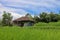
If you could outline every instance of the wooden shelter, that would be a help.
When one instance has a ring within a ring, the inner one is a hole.
[[[17,19],[13,21],[15,25],[16,23],[17,25],[22,27],[23,26],[33,26],[34,24],[34,20],[31,18],[24,16],[26,17],[22,17]]]

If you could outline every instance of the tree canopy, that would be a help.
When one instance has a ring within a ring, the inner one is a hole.
[[[11,25],[11,23],[13,16],[12,18],[11,13],[9,13],[5,11],[4,10],[2,17],[3,15],[2,21],[2,25],[7,26]]]

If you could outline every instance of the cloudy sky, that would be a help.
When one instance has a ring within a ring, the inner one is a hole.
[[[0,0],[0,19],[3,12],[4,11],[10,12],[13,16],[15,18],[17,18],[23,16],[27,13],[30,13],[32,15],[37,15],[41,12],[51,12],[51,11],[56,13],[60,11],[60,0]]]

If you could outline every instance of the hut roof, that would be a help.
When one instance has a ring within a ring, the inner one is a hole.
[[[33,21],[33,19],[28,17],[22,17],[20,18],[19,18],[13,21]]]

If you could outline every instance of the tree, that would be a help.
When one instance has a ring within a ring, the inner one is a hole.
[[[34,16],[34,20],[36,23],[40,22],[40,18],[38,16]]]
[[[58,20],[60,20],[60,14],[57,15]]]
[[[28,13],[24,16],[28,17],[33,20],[33,16],[32,18],[31,14]]]
[[[60,19],[60,10],[58,14],[57,15],[59,21]]]
[[[45,22],[48,23],[50,22],[50,17],[48,13],[45,18]]]
[[[24,16],[26,16],[30,18],[32,18],[32,16],[28,13]]]
[[[11,26],[12,24],[11,23],[13,16],[12,18],[11,13],[6,13],[8,12],[4,11],[2,17],[3,15],[2,21],[2,25],[7,26]]]
[[[48,13],[42,12],[40,15],[41,20],[44,21],[45,21],[45,18],[47,14]]]
[[[0,27],[1,25],[1,19],[0,21]]]
[[[40,20],[43,22],[47,22],[48,23],[50,19],[50,17],[46,12],[42,12],[40,15]]]
[[[57,22],[58,20],[57,14],[55,14],[52,12],[48,15],[50,15],[51,21],[52,22]]]

